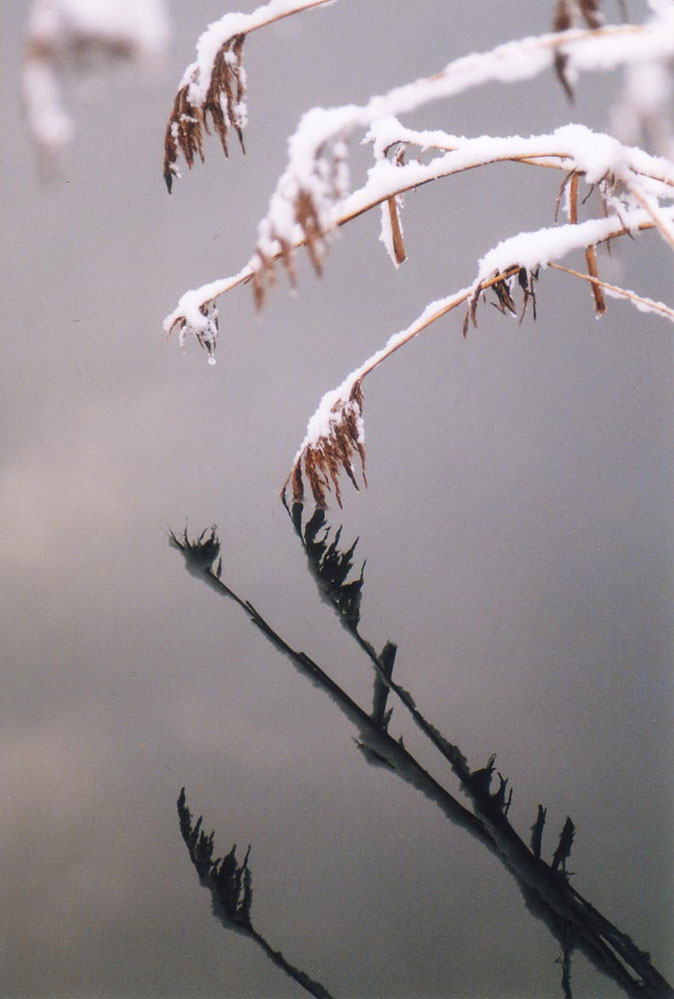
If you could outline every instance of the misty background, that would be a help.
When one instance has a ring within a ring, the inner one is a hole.
[[[295,645],[320,662],[367,708],[371,699],[372,670],[321,600],[278,494],[318,399],[429,302],[472,281],[478,257],[506,235],[552,222],[560,175],[506,165],[437,182],[409,195],[403,220],[409,261],[395,272],[378,239],[378,213],[356,220],[333,243],[321,281],[301,261],[297,296],[282,281],[259,317],[245,287],[220,300],[221,336],[214,369],[195,342],[165,341],[160,324],[185,289],[238,271],[248,257],[300,114],[311,106],[356,102],[438,69],[459,55],[550,28],[552,4],[484,1],[341,2],[254,33],[245,44],[249,115],[245,157],[233,146],[226,162],[216,139],[168,197],[162,178],[163,133],[174,94],[201,31],[226,9],[215,0],[169,5],[174,31],[165,60],[149,78],[120,69],[100,85],[68,89],[78,133],[52,179],[41,177],[22,120],[19,82],[26,7],[9,3],[2,7],[3,449],[0,482],[2,673],[1,717],[2,991],[9,997],[290,997],[302,994],[252,945],[216,923],[180,837],[175,802],[181,787],[221,854],[252,844],[253,922],[277,948],[336,996],[546,999],[561,996],[559,947],[499,863],[420,794],[361,758],[348,723],[324,694],[301,679],[235,607],[188,575],[166,532],[219,526],[225,579]],[[550,857],[567,814],[578,829],[570,863],[574,885],[672,977],[672,596],[672,329],[666,322],[611,299],[606,317],[595,320],[589,287],[547,270],[538,283],[538,321],[517,324],[488,306],[463,342],[460,313],[451,313],[364,382],[368,488],[327,513],[366,565],[361,630],[379,649],[388,638],[399,644],[396,678],[476,768],[492,754],[515,790],[509,817],[525,840],[539,802],[549,808],[543,854]],[[575,120],[606,129],[621,76],[582,78],[573,107],[550,73],[524,85],[490,86],[426,108],[404,122],[464,134],[529,134]],[[652,232],[599,257],[603,277],[671,302],[671,256]],[[621,993],[577,955],[573,964],[574,995],[610,998]],[[390,728],[454,789],[396,707]],[[355,148],[353,184],[367,158]]]

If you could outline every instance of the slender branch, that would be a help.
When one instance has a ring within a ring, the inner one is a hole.
[[[507,782],[501,780],[499,791],[492,795],[489,790],[493,759],[484,770],[470,772],[458,748],[450,745],[418,712],[410,695],[399,687],[401,699],[433,737],[434,744],[451,763],[456,774],[464,765],[468,774],[465,787],[478,811],[475,815],[463,807],[408,753],[401,740],[395,741],[374,718],[362,710],[330,676],[307,655],[292,648],[268,623],[250,602],[241,598],[221,580],[222,562],[212,568],[219,553],[219,543],[213,527],[192,543],[184,533],[182,540],[171,532],[169,542],[183,553],[189,572],[238,604],[273,645],[287,657],[300,672],[326,691],[343,712],[358,728],[362,739],[357,744],[369,762],[392,770],[440,806],[445,815],[460,823],[496,854],[515,877],[531,911],[543,918],[556,937],[566,946],[571,939],[596,966],[615,981],[633,999],[674,997],[674,991],[651,965],[648,957],[634,947],[632,942],[589,906],[578,892],[572,890],[564,873],[552,869],[528,848],[510,825],[505,815],[503,793]],[[640,977],[634,978],[631,969]]]
[[[404,780],[421,790],[423,794],[438,805],[446,816],[470,832],[489,848],[495,851],[495,844],[481,822],[430,775],[403,745],[378,727],[373,720],[322,668],[303,652],[294,649],[278,634],[249,601],[242,598],[220,578],[221,564],[212,569],[220,547],[203,550],[203,544],[215,541],[213,530],[204,543],[205,532],[196,542],[190,542],[185,533],[180,539],[173,532],[169,536],[171,545],[179,549],[185,558],[188,571],[221,594],[232,600],[246,613],[253,623],[278,650],[291,661],[300,674],[325,691],[342,712],[358,729],[362,742],[358,743],[369,763],[393,770]]]
[[[590,283],[595,286],[605,289],[616,297],[631,301],[637,308],[656,313],[674,322],[674,309],[661,302],[640,295],[633,291],[612,284],[591,274],[586,274],[551,261],[550,267]]]
[[[201,885],[210,891],[213,913],[225,929],[231,930],[250,939],[260,946],[273,963],[317,999],[333,999],[322,984],[310,978],[306,973],[289,962],[280,951],[274,950],[262,934],[254,928],[251,919],[252,893],[252,873],[248,865],[249,846],[242,865],[236,861],[236,844],[223,859],[213,860],[213,848],[214,834],[206,835],[202,829],[202,816],[193,824],[190,810],[186,803],[184,786],[177,801],[177,806],[181,833]]]
[[[274,8],[279,6],[274,0],[254,12],[261,19],[253,24],[247,29],[246,33],[251,33],[254,31],[292,15],[306,10],[333,2],[335,0],[298,0],[292,4],[290,9],[274,12]]]
[[[642,186],[633,180],[626,182],[626,187],[635,199],[650,216],[665,241],[674,251],[674,226],[671,219],[666,214],[662,212],[657,200],[644,191]]]
[[[366,184],[340,202],[340,215],[332,214],[319,234],[313,233],[312,239],[325,238],[333,231],[382,204],[429,183],[473,169],[506,162],[523,163],[564,170],[578,178],[592,168],[592,157],[588,151],[594,139],[614,149],[614,158],[626,161],[624,184],[631,194],[630,183],[643,202],[645,212],[655,225],[674,227],[643,187],[644,182],[649,182],[658,193],[668,193],[674,185],[674,168],[660,158],[648,156],[640,150],[623,146],[615,140],[578,125],[565,126],[552,133],[523,139],[517,136],[468,139],[437,132],[417,132],[404,128],[394,119],[388,119],[370,132],[376,150],[398,143],[439,141],[441,135],[456,146],[428,164],[413,162],[395,166],[380,157],[370,170]],[[259,281],[259,262],[255,256],[235,275],[212,282],[185,293],[172,313],[165,318],[163,326],[167,335],[179,325],[181,345],[188,331],[193,332],[201,344],[213,353],[217,336],[217,313],[209,310],[218,297],[241,284]],[[274,245],[265,256],[265,267],[268,273],[276,261],[283,260],[287,266],[294,252],[311,241],[307,232],[298,224],[291,239]]]
[[[373,97],[363,106],[352,105],[328,109],[314,108],[303,116],[294,135],[290,138],[288,164],[272,195],[267,214],[258,227],[257,260],[260,276],[256,283],[258,300],[264,293],[263,284],[269,258],[275,251],[275,242],[289,247],[295,239],[294,226],[310,224],[307,234],[319,270],[323,250],[319,234],[329,228],[335,202],[341,198],[340,185],[335,183],[335,155],[343,155],[344,145],[356,129],[367,128],[380,119],[413,111],[435,100],[448,98],[490,81],[507,82],[531,79],[554,64],[555,55],[563,51],[568,72],[611,67],[657,57],[666,58],[674,52],[674,36],[671,13],[663,10],[644,25],[612,26],[589,30],[571,30],[507,43],[489,51],[459,58],[432,76],[395,88],[387,93]]]
[[[493,757],[485,771],[471,772],[462,753],[443,736],[419,711],[411,694],[392,680],[392,661],[385,660],[392,643],[387,643],[382,654],[378,656],[372,644],[359,632],[359,615],[345,615],[341,613],[334,586],[324,585],[302,529],[302,507],[298,504],[291,510],[286,508],[308,557],[310,571],[336,611],[343,625],[367,656],[375,672],[377,684],[394,693],[409,713],[418,727],[448,762],[500,850],[502,858],[523,884],[545,897],[545,890],[541,890],[540,870],[541,842],[546,810],[539,806],[537,819],[533,829],[531,848],[527,847],[507,820],[508,807],[504,808],[506,782],[502,777],[499,791],[495,794],[488,793],[493,766]],[[564,924],[563,948],[566,962],[575,940],[569,926],[577,926],[575,917],[582,910],[582,923],[592,927],[593,935],[586,937],[583,930],[585,948],[603,971],[608,971],[623,986],[629,995],[641,995],[636,984],[622,962],[633,968],[653,990],[652,996],[666,996],[674,994],[667,982],[651,965],[649,955],[639,950],[628,936],[620,931],[588,903],[580,893],[572,889],[575,906],[570,920]],[[561,866],[563,872],[570,852],[575,830],[572,820],[567,818],[551,866],[546,868],[554,873]],[[355,544],[347,553],[346,568],[350,567]],[[331,548],[334,558],[341,531],[341,527]],[[560,913],[553,900],[552,910],[567,920],[568,912]],[[348,587],[347,572],[341,582],[340,588]],[[553,879],[552,892],[556,896],[559,885]],[[565,975],[569,982],[570,964],[565,963]],[[320,516],[319,525],[325,525],[324,516]],[[362,569],[359,584],[362,586]]]
[[[348,375],[338,387],[324,394],[317,409],[309,421],[304,439],[296,453],[288,476],[282,488],[282,496],[291,485],[294,502],[303,502],[305,476],[318,506],[327,506],[327,490],[334,489],[337,502],[341,507],[340,472],[345,471],[357,489],[353,460],[357,455],[364,469],[363,381],[371,372],[439,319],[461,304],[470,303],[464,322],[464,337],[470,320],[476,325],[477,304],[487,289],[494,288],[502,311],[516,312],[508,284],[516,276],[523,293],[523,316],[528,300],[534,299],[533,286],[540,267],[545,267],[574,250],[586,248],[654,225],[644,210],[630,212],[622,219],[615,216],[526,233],[504,240],[481,258],[476,279],[470,286],[429,304],[408,327],[392,335],[384,346]],[[628,296],[624,296],[640,308],[646,304]],[[674,208],[669,208],[668,215],[674,214]]]

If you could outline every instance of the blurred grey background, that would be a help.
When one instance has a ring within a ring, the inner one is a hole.
[[[440,68],[456,56],[550,27],[551,3],[343,2],[254,34],[246,44],[250,118],[245,159],[236,149],[225,163],[216,140],[168,196],[161,177],[163,132],[175,90],[202,29],[225,11],[215,0],[170,4],[174,32],[166,60],[150,79],[119,70],[94,94],[71,87],[77,134],[52,180],[40,177],[22,121],[19,82],[26,7],[12,2],[2,7],[3,364],[0,535],[3,573],[1,702],[2,993],[8,997],[289,997],[301,994],[254,946],[218,926],[180,838],[174,804],[181,786],[222,852],[252,843],[253,921],[277,949],[340,997],[544,998],[561,996],[558,947],[503,867],[418,793],[364,762],[353,743],[354,732],[326,696],[303,681],[234,607],[187,575],[166,531],[219,525],[227,581],[368,706],[371,671],[318,595],[277,494],[320,396],[434,299],[470,282],[479,256],[502,237],[551,222],[559,176],[505,165],[431,185],[408,197],[404,221],[409,261],[395,273],[378,240],[378,215],[366,216],[340,233],[320,282],[303,263],[296,297],[279,288],[259,317],[245,288],[220,303],[222,334],[215,369],[195,343],[164,342],[160,323],[185,289],[237,271],[247,259],[300,113],[312,105],[354,102]],[[550,855],[567,814],[578,828],[571,860],[575,886],[672,976],[672,327],[617,302],[596,322],[588,287],[548,270],[538,284],[538,322],[515,323],[487,307],[464,343],[459,314],[448,316],[380,369],[364,384],[369,488],[328,513],[367,562],[361,629],[378,648],[389,638],[399,643],[397,678],[476,768],[492,753],[515,789],[511,820],[524,835],[540,802],[548,806],[545,848]],[[489,87],[424,110],[407,123],[468,134],[547,131],[572,119],[605,128],[620,74],[581,80],[573,107],[551,74],[524,85]],[[671,256],[652,233],[601,260],[605,276],[671,303]],[[574,996],[614,997],[616,989],[578,956],[573,963]],[[453,787],[396,708],[391,728]]]

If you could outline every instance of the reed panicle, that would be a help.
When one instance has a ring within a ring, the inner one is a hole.
[[[322,421],[323,425],[319,431],[312,434],[311,427],[303,444],[295,458],[291,471],[283,487],[282,493],[284,498],[289,485],[292,491],[292,502],[301,503],[304,496],[304,480],[306,479],[316,505],[323,510],[327,507],[327,493],[333,490],[338,506],[343,506],[340,485],[340,474],[344,472],[358,491],[359,487],[354,466],[354,459],[359,458],[363,481],[366,486],[364,437],[362,416],[363,404],[362,384],[357,380],[353,384],[347,398],[337,397]]]
[[[260,223],[258,240],[251,260],[253,291],[256,307],[261,308],[265,301],[267,290],[275,284],[275,263],[279,260],[292,286],[296,286],[296,273],[294,263],[294,251],[299,246],[305,247],[315,274],[321,277],[330,236],[339,223],[335,213],[336,208],[348,194],[347,143],[340,140],[319,146],[310,172],[302,178],[302,182],[292,182],[276,201],[283,206],[278,214],[272,212]],[[284,218],[283,226],[279,225],[277,218]]]
[[[177,159],[181,151],[189,168],[193,166],[196,155],[204,161],[204,134],[210,134],[209,117],[212,127],[220,140],[225,157],[229,155],[228,141],[230,130],[234,130],[244,153],[243,131],[246,121],[245,102],[246,90],[245,73],[242,60],[245,34],[237,34],[225,41],[218,51],[212,65],[210,82],[203,100],[195,99],[195,87],[200,71],[197,66],[193,71],[193,79],[181,86],[176,95],[172,111],[166,128],[164,144],[164,178],[168,191],[172,190],[173,179],[177,174]]]
[[[174,178],[178,175],[177,160],[181,151],[189,168],[193,166],[196,156],[204,160],[204,137],[211,133],[211,126],[219,138],[225,155],[229,156],[229,133],[233,129],[245,154],[243,131],[247,121],[246,99],[246,77],[242,58],[245,38],[255,30],[294,14],[327,4],[332,0],[268,0],[249,14],[229,13],[210,25],[200,38],[197,47],[197,60],[187,68],[176,95],[165,133],[164,150],[164,179],[170,194]]]
[[[596,247],[622,236],[654,229],[674,251],[674,164],[668,155],[656,155],[580,124],[563,125],[550,132],[528,136],[454,136],[438,129],[420,131],[402,125],[396,116],[489,82],[527,80],[552,67],[571,98],[574,78],[588,70],[653,63],[666,80],[674,53],[674,15],[663,8],[644,24],[605,25],[599,0],[557,0],[551,33],[502,44],[485,53],[455,59],[438,73],[397,87],[360,105],[312,109],[304,114],[288,143],[289,161],[271,196],[252,256],[238,273],[187,292],[164,322],[166,334],[178,328],[181,344],[190,332],[207,351],[213,364],[218,334],[217,298],[241,284],[249,284],[259,309],[277,278],[277,264],[296,285],[295,252],[304,247],[318,276],[323,272],[329,240],[337,229],[380,205],[382,242],[396,267],[407,258],[399,211],[407,192],[466,171],[506,162],[562,172],[564,178],[554,209],[554,224],[519,232],[498,242],[477,261],[477,273],[469,286],[428,304],[409,327],[390,336],[384,346],[348,375],[339,388],[326,394],[312,420],[281,492],[301,503],[307,487],[319,509],[325,509],[330,492],[341,507],[340,477],[345,474],[358,489],[357,459],[366,484],[362,384],[365,377],[398,349],[459,304],[467,307],[462,333],[476,325],[479,301],[489,299],[501,313],[522,320],[527,312],[537,319],[536,283],[540,271],[551,267],[589,283],[596,316],[605,314],[608,295],[631,302],[637,308],[674,321],[674,308],[602,280]],[[167,132],[166,181],[170,186],[180,148],[190,165],[202,153],[208,115],[227,152],[227,132],[243,99],[244,76],[240,58],[244,34],[283,12],[283,16],[326,0],[274,0],[242,21],[226,21],[231,33],[210,67],[203,59],[185,75]],[[354,135],[363,130],[376,160],[362,185],[351,190],[347,152]],[[584,253],[586,274],[557,263],[575,250]],[[587,196],[580,200],[579,183],[587,185]],[[659,107],[663,122],[669,110]],[[562,208],[567,221],[557,219]]]

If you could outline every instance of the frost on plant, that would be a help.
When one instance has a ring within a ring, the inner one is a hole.
[[[207,87],[200,86],[200,72],[198,66],[191,71],[190,80],[181,86],[177,93],[165,136],[164,178],[169,192],[171,191],[179,151],[183,153],[188,166],[192,167],[196,153],[203,161],[203,133],[209,132],[208,119],[210,115],[212,126],[220,139],[225,156],[228,156],[228,136],[230,128],[234,130],[244,153],[243,131],[246,121],[245,88],[245,73],[242,62],[245,34],[237,34],[225,40],[217,52],[213,62]]]
[[[293,502],[298,503],[302,501],[304,493],[304,478],[306,478],[317,506],[323,509],[327,504],[327,493],[333,488],[337,501],[341,507],[340,474],[345,472],[355,488],[359,489],[354,466],[354,457],[360,460],[363,480],[366,485],[365,468],[364,427],[362,415],[363,398],[360,380],[351,376],[342,387],[325,395],[318,409],[310,421],[305,439],[296,455],[291,472],[284,486],[283,493],[291,485]]]
[[[229,13],[209,26],[199,39],[197,46],[197,58],[184,72],[166,129],[164,147],[164,178],[169,192],[178,173],[177,160],[181,151],[189,168],[193,166],[196,157],[204,158],[204,134],[210,134],[209,120],[221,143],[225,156],[229,153],[228,140],[230,130],[234,131],[244,152],[243,132],[247,119],[246,94],[246,76],[242,59],[244,42],[249,33],[272,22],[305,9],[324,4],[330,0],[271,0],[249,14]]]
[[[608,298],[619,298],[642,310],[674,320],[672,307],[603,280],[597,248],[618,238],[655,230],[670,250],[674,250],[674,164],[671,159],[671,103],[674,50],[674,4],[650,0],[651,17],[642,24],[607,24],[596,0],[559,0],[553,8],[552,31],[458,58],[433,75],[402,85],[359,104],[305,111],[288,143],[288,163],[272,194],[251,257],[238,273],[185,293],[163,324],[167,334],[178,328],[181,342],[191,332],[213,359],[218,333],[216,299],[242,284],[251,284],[257,307],[264,303],[279,263],[295,284],[295,253],[305,248],[318,275],[323,272],[330,236],[339,228],[377,206],[381,214],[380,239],[396,267],[407,259],[400,216],[407,191],[506,161],[523,170],[541,168],[558,171],[559,181],[551,190],[550,224],[536,229],[526,225],[488,250],[473,267],[473,283],[426,305],[411,324],[389,337],[384,346],[349,374],[338,388],[325,394],[309,425],[285,485],[299,503],[307,483],[317,505],[324,508],[331,491],[341,505],[340,476],[344,472],[357,487],[356,462],[364,466],[363,381],[376,367],[434,322],[459,306],[465,306],[464,335],[477,323],[477,304],[486,298],[506,315],[536,317],[536,283],[546,269],[557,269],[589,285],[588,297],[597,316],[605,314]],[[625,70],[625,95],[622,122],[626,140],[573,123],[534,136],[456,136],[437,129],[417,130],[401,123],[398,117],[490,82],[502,84],[533,79],[548,69],[556,72],[569,97],[580,74],[618,69]],[[372,148],[373,162],[360,184],[351,185],[348,150],[358,136]],[[187,72],[185,87],[199,86],[203,102],[219,50],[213,41],[209,57]],[[271,19],[269,8],[291,13],[310,4],[277,0],[249,16],[259,25]],[[195,130],[192,154],[201,154],[199,120],[187,119],[184,128]],[[579,251],[584,257],[584,271],[561,264],[561,259]],[[653,153],[632,142],[653,137]]]

